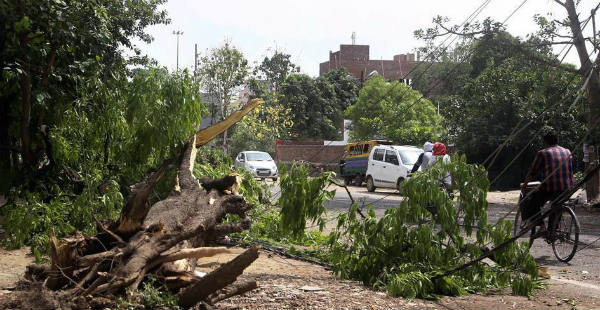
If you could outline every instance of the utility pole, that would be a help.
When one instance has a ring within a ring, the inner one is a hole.
[[[181,34],[182,36],[184,32],[182,31],[176,30],[178,31],[173,31],[173,34],[177,36],[177,47],[176,66],[178,72],[179,68],[178,70],[179,57],[179,37]]]
[[[195,61],[194,62],[194,82],[197,78],[197,69],[198,59],[197,44],[195,44],[195,49],[194,56]]]
[[[591,14],[593,29],[592,36],[593,34],[593,46],[594,50],[592,53],[596,51],[597,47],[598,47],[596,37],[596,25],[595,18],[596,10],[597,8],[591,10]]]

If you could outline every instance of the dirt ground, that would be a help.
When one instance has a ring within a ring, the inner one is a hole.
[[[257,280],[259,288],[242,296],[237,296],[217,304],[217,309],[575,309],[600,309],[600,296],[594,288],[586,292],[569,284],[551,281],[546,289],[536,291],[535,296],[531,298],[512,296],[508,290],[458,297],[449,297],[436,301],[418,300],[409,300],[387,296],[384,292],[375,291],[356,282],[336,279],[330,272],[322,267],[308,263],[285,258],[262,251],[259,257],[245,272],[242,278]],[[16,280],[20,279],[26,265],[33,261],[26,248],[18,250],[0,252],[0,287],[4,288],[12,286]],[[231,259],[237,254],[243,252],[242,248],[232,248],[236,254],[225,254],[199,261],[200,271],[208,271],[218,265],[213,262],[223,263]],[[10,290],[1,289],[0,300],[4,294],[11,294]]]
[[[340,280],[334,277],[331,272],[322,267],[305,262],[284,258],[262,250],[260,256],[241,276],[245,279],[255,279],[258,283],[259,288],[242,296],[233,297],[217,304],[217,309],[600,309],[600,287],[591,284],[587,286],[575,285],[558,277],[546,281],[546,288],[537,290],[532,298],[513,296],[506,290],[456,297],[448,297],[435,301],[415,299],[411,300],[390,297],[383,292],[373,290],[353,281]],[[34,260],[27,249],[8,251],[0,249],[0,299],[13,293],[8,289],[22,276],[26,265]],[[209,271],[219,265],[213,262],[223,263],[237,255],[233,253],[205,259],[199,261],[199,271]],[[513,194],[490,193],[490,202],[512,202]],[[242,248],[231,248],[236,253],[242,253]]]

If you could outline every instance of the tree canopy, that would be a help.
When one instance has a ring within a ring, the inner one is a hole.
[[[157,9],[164,1],[150,0],[130,2],[106,0],[102,1],[55,1],[40,3],[32,1],[0,2],[0,19],[3,29],[0,47],[0,67],[2,71],[0,86],[0,193],[7,196],[9,202],[2,208],[8,244],[17,246],[27,242],[36,250],[47,247],[48,230],[52,227],[58,236],[69,233],[75,228],[85,231],[95,229],[93,216],[107,218],[116,216],[130,191],[129,187],[174,154],[197,128],[204,113],[197,84],[186,70],[171,74],[167,69],[154,66],[144,57],[139,55],[133,43],[137,40],[148,42],[152,39],[144,30],[149,25],[168,22],[165,12]],[[153,199],[165,194],[170,186],[158,186]],[[129,57],[124,50],[132,50],[136,55]]]
[[[93,82],[94,90],[109,89],[122,81],[128,73],[127,64],[142,63],[146,62],[134,45],[134,39],[149,43],[152,38],[144,31],[148,25],[168,22],[166,12],[158,10],[163,0],[149,0],[130,2],[107,0],[99,2],[79,1],[53,1],[43,4],[32,1],[19,0],[10,2],[4,1],[0,2],[0,25],[3,29],[0,41],[0,64],[2,69],[0,99],[0,174],[20,177],[30,178],[32,174],[53,163],[51,137],[61,126],[61,119],[74,108],[82,108],[86,113],[103,112],[102,103],[81,100],[82,95]],[[0,191],[4,191],[14,185],[14,179],[9,178],[8,185],[5,181]],[[135,51],[136,56],[125,57],[122,49]]]
[[[358,140],[377,139],[388,139],[396,143],[405,144],[419,145],[426,141],[432,141],[444,134],[442,126],[442,118],[438,115],[431,101],[422,97],[421,93],[412,89],[407,85],[396,81],[390,82],[379,76],[375,76],[367,81],[361,90],[357,103],[349,107],[346,114],[352,121],[352,138]]]
[[[492,180],[525,148],[521,158],[510,167],[505,176],[493,185],[512,186],[522,181],[536,150],[542,147],[540,131],[553,130],[561,137],[561,144],[567,147],[575,146],[586,130],[580,106],[570,107],[582,79],[576,74],[538,63],[540,59],[551,59],[552,55],[547,47],[534,45],[542,39],[534,36],[523,42],[504,31],[495,31],[484,34],[476,40],[458,46],[460,55],[458,59],[448,57],[435,64],[429,72],[415,81],[415,85],[421,86],[441,78],[451,71],[452,77],[449,83],[444,83],[429,96],[434,103],[440,107],[440,112],[444,119],[444,126],[448,132],[448,139],[456,144],[456,149],[466,154],[470,162],[481,163],[500,145],[505,141],[516,126],[529,125],[519,135],[513,138],[507,146],[498,156],[494,164],[487,167]],[[573,149],[577,164],[581,153],[579,149]],[[540,58],[533,59],[523,53],[524,49]]]

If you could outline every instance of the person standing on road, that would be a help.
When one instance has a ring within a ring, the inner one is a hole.
[[[531,193],[529,198],[522,204],[522,218],[524,221],[539,214],[541,208],[547,201],[551,201],[557,198],[565,191],[571,189],[574,185],[572,157],[571,151],[558,145],[558,137],[552,131],[544,135],[543,139],[545,147],[537,153],[530,169],[521,187],[522,191],[526,189],[528,183],[535,179],[540,171],[542,175],[542,184]],[[544,232],[546,228],[542,219],[539,219],[540,232]]]
[[[417,161],[413,166],[411,173],[412,173],[416,172],[419,168],[420,167],[422,171],[423,171],[427,170],[430,166],[432,161],[433,155],[433,143],[432,143],[428,141],[424,143],[424,147],[423,148],[424,152],[420,155]]]
[[[450,163],[450,157],[447,153],[445,144],[440,142],[436,142],[433,146],[433,162],[441,161],[444,163]],[[451,185],[451,177],[449,173],[444,177],[443,182],[444,185],[446,190],[450,190],[449,189]]]
[[[423,149],[424,150],[419,156],[413,167],[410,172],[411,174],[419,170],[423,162],[423,158],[425,154],[426,150],[427,147],[428,149],[428,145],[431,145],[431,150],[428,152],[432,152],[432,148],[433,144],[431,142],[427,141],[428,142],[425,142]]]

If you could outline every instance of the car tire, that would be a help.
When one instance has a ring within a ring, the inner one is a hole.
[[[374,192],[376,188],[374,185],[374,182],[371,176],[368,176],[367,179],[366,184],[367,182],[367,188],[368,192]]]
[[[279,179],[277,177],[273,177],[272,180],[274,182],[275,182]]]
[[[353,182],[353,178],[351,177],[344,177],[344,185],[349,186],[351,186]]]
[[[403,194],[402,185],[402,184],[404,180],[404,178],[399,178],[397,182],[396,188],[398,191],[401,196]]]
[[[364,177],[360,176],[362,175],[358,175],[353,179],[354,181],[354,185],[360,187],[364,181]]]

